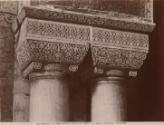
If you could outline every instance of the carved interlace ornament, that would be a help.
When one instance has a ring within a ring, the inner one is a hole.
[[[55,12],[59,14],[58,17],[56,14],[56,20],[35,19],[29,18],[31,16],[26,17],[23,21],[19,30],[19,37],[17,47],[17,60],[18,58],[20,68],[24,71],[25,76],[29,74],[34,68],[33,64],[38,62],[45,63],[53,63],[70,65],[75,66],[73,71],[77,71],[79,64],[83,61],[85,57],[88,53],[90,47],[91,52],[91,56],[94,67],[103,68],[118,68],[132,70],[136,70],[140,68],[146,58],[149,48],[149,43],[148,34],[144,33],[139,33],[126,30],[126,32],[124,28],[122,30],[106,28],[99,28],[99,23],[105,19],[100,19],[101,21],[97,23],[97,27],[94,25],[88,25],[88,23],[81,23],[82,25],[77,24],[79,23],[74,23],[75,19],[76,18],[72,18],[74,22],[67,20],[65,22],[65,14],[60,12]],[[93,18],[83,15],[87,21]],[[64,19],[63,21],[58,21],[59,15],[61,15],[60,19]],[[47,13],[43,9],[43,14]],[[36,9],[37,12],[41,12],[40,11]],[[78,14],[74,14],[77,16],[78,18]],[[70,12],[68,15],[71,16]],[[134,73],[131,74],[134,75]]]
[[[26,68],[31,62],[35,61],[39,62],[54,63],[52,62],[66,64],[78,65],[83,59],[87,52],[89,46],[88,43],[90,40],[90,28],[88,27],[81,26],[55,22],[49,21],[38,20],[30,19],[26,19],[22,25],[21,30],[21,34],[19,39],[19,43],[17,47],[17,57],[19,61],[19,64],[21,68],[22,69]]]
[[[138,33],[134,33],[121,31],[111,30],[99,28],[94,28],[93,27],[92,32],[93,35],[91,44],[92,56],[94,64],[95,65],[101,67],[120,68],[138,69],[142,66],[143,62],[146,58],[147,52],[148,54],[149,42],[148,35]]]

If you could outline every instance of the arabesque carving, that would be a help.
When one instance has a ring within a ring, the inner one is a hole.
[[[19,41],[17,47],[17,56],[18,60],[21,70],[25,70],[28,66],[29,69],[31,62],[52,63],[65,64],[70,66],[74,65],[78,66],[84,59],[88,52],[89,48],[91,49],[92,58],[93,62],[93,66],[101,68],[101,67],[106,68],[117,68],[135,70],[139,69],[142,65],[146,57],[149,50],[149,38],[147,33],[141,33],[129,31],[130,29],[125,31],[124,27],[122,30],[99,27],[99,24],[106,18],[100,18],[101,21],[97,22],[99,23],[94,22],[97,26],[90,25],[80,22],[84,25],[79,25],[78,23],[74,24],[72,21],[79,18],[72,18],[73,20],[69,22],[69,20],[65,21],[66,17],[64,17],[66,13],[56,12],[59,14],[55,20],[43,20],[29,18],[30,16],[28,15],[21,24]],[[93,19],[93,17],[89,17],[86,15],[82,15],[85,17],[81,21]],[[60,19],[65,19],[59,22],[58,18],[61,14]],[[42,9],[44,15],[46,11]],[[33,9],[40,12],[41,10]],[[25,8],[29,11],[30,8]],[[74,14],[69,13],[70,16]],[[27,75],[29,73],[24,73]],[[77,16],[79,14],[75,14]],[[113,24],[116,25],[117,23]],[[120,28],[120,26],[117,27]]]
[[[79,64],[87,53],[89,46],[88,42],[90,41],[90,28],[88,27],[81,26],[61,23],[49,21],[38,20],[30,19],[26,19],[22,25],[21,32],[23,32],[19,38],[19,42],[17,48],[17,56],[21,69],[25,69],[31,62],[35,61],[39,62],[54,63],[52,62],[58,63],[74,65],[75,64]]]
[[[127,32],[121,31],[111,30],[99,28],[93,28],[92,35],[93,33],[93,36],[91,44],[91,48],[93,61],[95,66],[103,67],[116,68],[123,68],[134,69],[138,69],[142,66],[143,62],[146,58],[147,52],[148,54],[149,44],[149,40],[148,35],[144,34]]]

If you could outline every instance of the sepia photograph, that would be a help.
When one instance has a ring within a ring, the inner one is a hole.
[[[63,125],[88,125],[92,124],[105,125],[116,125],[121,124],[136,125],[140,124],[153,125],[164,124],[164,0],[0,0],[0,125],[43,125],[47,124],[52,125],[58,124]]]

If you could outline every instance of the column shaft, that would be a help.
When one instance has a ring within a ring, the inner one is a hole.
[[[126,102],[125,87],[125,83],[124,85],[123,80],[121,77],[109,76],[110,77],[106,77],[99,79],[95,80],[94,86],[92,90],[91,109],[91,121],[94,122],[103,122],[120,121],[125,121],[126,119]]]
[[[68,103],[69,98],[68,85],[68,81],[66,81],[64,77],[58,76],[61,75],[58,71],[56,76],[56,72],[46,72],[42,74],[40,73],[34,73],[30,75],[31,79],[30,101],[30,121],[50,122],[53,121],[68,121],[69,119],[69,101]]]

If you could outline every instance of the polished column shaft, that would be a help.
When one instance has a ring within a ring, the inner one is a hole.
[[[59,68],[58,69],[54,69],[54,71],[48,71],[31,73],[30,76],[31,83],[30,98],[30,121],[50,122],[53,121],[68,121],[69,119],[69,101],[68,103],[69,98],[68,87],[68,83],[65,79],[63,71],[66,69],[59,70]],[[61,68],[63,68],[64,67],[59,67]]]
[[[110,75],[106,77],[99,77],[95,78],[92,90],[91,109],[91,121],[94,122],[105,122],[118,121],[122,121],[126,120],[126,98],[125,89],[125,85],[123,82],[123,77],[120,76]]]

